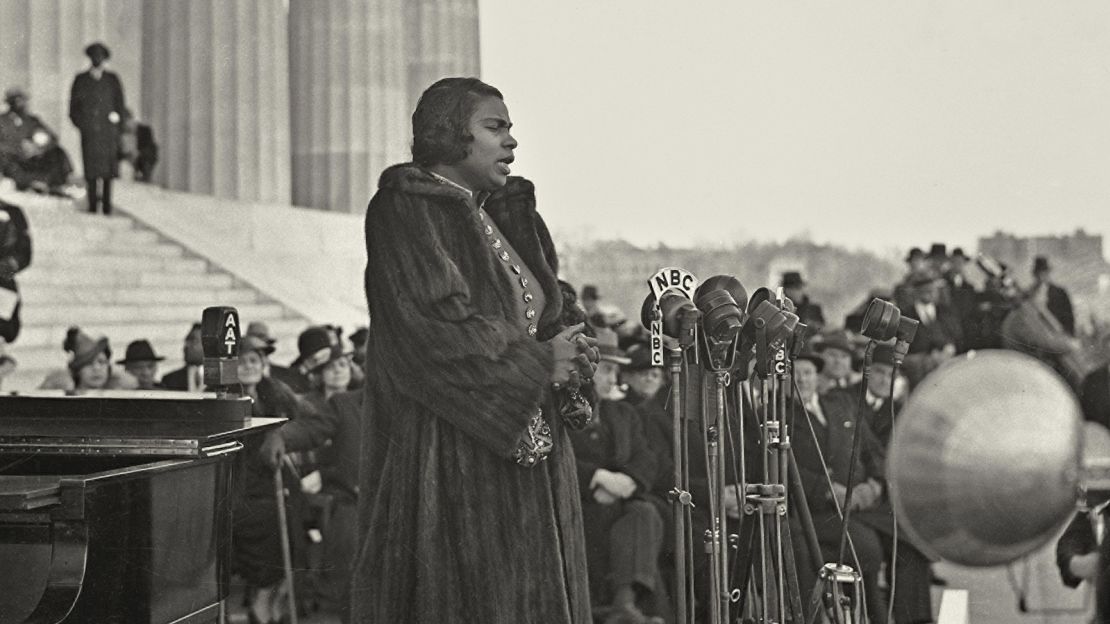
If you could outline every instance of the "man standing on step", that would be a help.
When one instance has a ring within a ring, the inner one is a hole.
[[[88,211],[96,214],[99,205],[105,215],[111,214],[111,179],[118,177],[119,140],[125,110],[123,90],[118,75],[106,69],[106,62],[110,56],[109,48],[98,42],[88,46],[84,51],[91,61],[91,68],[77,75],[71,89],[69,116],[80,132],[84,175],[88,190]]]

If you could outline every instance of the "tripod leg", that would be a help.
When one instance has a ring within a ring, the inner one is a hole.
[[[755,563],[754,558],[755,553],[754,549],[756,533],[755,528],[755,517],[746,514],[741,520],[738,538],[738,549],[734,561],[734,570],[736,570],[736,588],[740,590],[740,601],[736,608],[738,613],[744,612],[749,593],[748,591],[751,580],[752,567]]]
[[[795,556],[793,548],[792,534],[788,520],[779,524],[782,535],[783,552],[785,561],[784,578],[785,576],[787,594],[789,601],[788,611],[790,615],[789,620],[795,622],[805,622],[805,615],[803,611]]]
[[[789,489],[791,504],[789,509],[796,510],[812,562],[823,562],[824,558],[816,533],[813,521],[795,457],[792,448],[788,450],[789,456]]]

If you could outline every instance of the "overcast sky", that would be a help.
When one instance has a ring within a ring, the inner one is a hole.
[[[796,235],[880,251],[941,241],[973,248],[976,237],[1000,229],[1021,234],[1065,233],[1080,228],[1110,236],[1110,1],[1070,0],[1065,3],[1003,0],[903,2],[845,0],[841,2],[753,2],[745,0],[480,0],[482,78],[503,90],[520,144],[514,172],[535,180],[542,213],[559,236],[626,239],[637,244],[726,244],[735,239],[780,240]]]

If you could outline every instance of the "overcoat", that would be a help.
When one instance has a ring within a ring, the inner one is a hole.
[[[518,177],[485,201],[485,210],[534,275],[546,301],[535,338],[520,326],[518,292],[491,246],[465,194],[414,165],[398,165],[384,171],[364,222],[368,259],[364,281],[370,313],[360,473],[360,544],[352,586],[352,621],[381,623],[588,624],[590,617],[584,541],[575,463],[565,424],[558,417],[550,395],[553,354],[545,340],[558,332],[562,300],[557,281],[557,259],[546,227],[536,211],[533,185]],[[555,446],[545,461],[528,468],[517,464],[512,456],[538,407],[550,426]]]
[[[105,70],[98,81],[87,71],[76,76],[71,89],[69,112],[70,119],[80,131],[84,177],[88,179],[101,178],[114,178],[118,176],[119,143],[121,124],[125,114],[124,95],[118,75]],[[112,112],[118,116],[114,122],[111,117]]]
[[[15,278],[17,273],[28,267],[32,258],[32,243],[26,216],[20,207],[0,201],[0,289],[4,289],[9,293],[20,293]],[[0,312],[0,338],[10,343],[15,341],[21,330],[20,312],[22,303],[19,301],[10,315],[4,310]]]

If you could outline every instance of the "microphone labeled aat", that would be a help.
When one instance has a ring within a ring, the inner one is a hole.
[[[215,306],[204,309],[201,324],[202,337],[204,384],[210,390],[221,394],[229,392],[229,387],[239,385],[238,372],[239,348],[241,337],[239,316],[236,308],[227,306]]]

